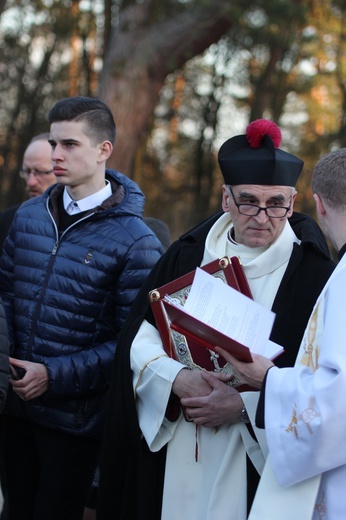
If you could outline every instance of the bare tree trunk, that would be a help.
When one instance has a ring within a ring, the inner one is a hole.
[[[1,16],[1,15],[5,8],[6,2],[6,0],[0,0],[0,18]]]
[[[160,91],[168,74],[176,70],[193,57],[199,54],[222,37],[237,19],[233,12],[236,1],[224,0],[213,0],[193,9],[188,9],[162,22],[155,23],[151,21],[150,3],[130,5],[120,13],[119,26],[114,29],[108,48],[108,53],[101,80],[99,95],[110,107],[113,112],[117,128],[117,140],[115,149],[108,163],[109,167],[114,167],[131,176],[133,158],[136,150],[147,137],[148,125],[157,104]],[[241,5],[243,10],[247,7],[242,0]]]

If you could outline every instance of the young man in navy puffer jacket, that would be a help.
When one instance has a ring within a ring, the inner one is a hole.
[[[24,377],[18,380],[12,379],[5,410],[3,453],[10,514],[13,519],[57,520],[82,518],[86,498],[99,455],[104,419],[104,412],[110,380],[111,368],[119,334],[134,298],[147,275],[162,253],[161,243],[142,220],[144,196],[135,183],[117,171],[106,169],[106,162],[112,152],[115,139],[115,124],[109,107],[99,100],[82,97],[61,99],[51,110],[49,116],[52,157],[57,183],[40,196],[25,202],[17,211],[6,241],[0,267],[0,293],[4,303],[11,342],[11,363],[15,368],[24,369]]]

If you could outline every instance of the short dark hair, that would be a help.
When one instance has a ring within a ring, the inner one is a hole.
[[[336,209],[343,210],[346,205],[345,199],[346,187],[346,148],[342,148],[325,155],[319,160],[314,169],[312,177],[312,187],[313,193],[315,193],[322,197],[328,204]]]
[[[114,146],[116,129],[114,119],[111,111],[105,103],[98,99],[80,96],[75,96],[61,99],[50,110],[48,116],[48,120],[50,124],[55,122],[70,121],[82,121],[86,123],[86,132],[93,144],[96,144],[106,140],[110,141]]]

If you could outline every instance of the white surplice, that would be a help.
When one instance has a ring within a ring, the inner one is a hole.
[[[269,518],[313,520],[346,520],[346,495],[345,491],[346,475],[346,330],[345,300],[346,280],[346,255],[344,255],[325,286],[314,308],[299,351],[295,368],[272,368],[268,373],[266,385],[265,406],[266,432],[270,455],[264,474],[268,474],[268,481],[263,477],[259,486],[249,520],[260,520]]]
[[[174,424],[165,419],[165,412],[174,379],[183,366],[165,354],[158,331],[144,320],[133,342],[131,349],[131,363],[138,415],[141,430],[151,451],[157,451],[167,444],[167,453],[162,512],[162,520],[214,520],[220,518],[231,520],[246,520],[246,454],[247,452],[258,471],[262,471],[267,453],[264,431],[254,427],[254,417],[259,392],[243,392],[242,396],[252,423],[259,439],[260,445],[253,440],[244,424],[224,425],[217,430],[200,427],[196,430],[195,424],[186,422],[182,415]],[[244,257],[244,269],[255,300],[270,309],[293,249],[293,242],[299,242],[288,223],[278,239],[270,248],[249,248],[227,241],[227,235],[232,226],[228,214],[224,214],[214,225],[207,236],[203,265],[225,255]]]

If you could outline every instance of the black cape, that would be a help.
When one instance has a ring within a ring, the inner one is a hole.
[[[166,449],[164,448],[156,453],[150,452],[139,428],[133,392],[129,353],[132,342],[144,318],[154,325],[154,320],[148,302],[148,292],[194,269],[201,264],[203,256],[206,237],[211,227],[223,213],[217,213],[184,235],[171,245],[152,270],[134,302],[119,341],[114,362],[100,471],[101,472],[97,514],[97,520],[160,520]],[[301,244],[294,244],[292,255],[274,301],[272,310],[277,314],[270,339],[286,347],[285,353],[276,359],[277,366],[293,366],[305,328],[315,302],[335,266],[331,259],[328,247],[321,231],[317,224],[312,218],[295,212],[290,219],[290,223]]]

